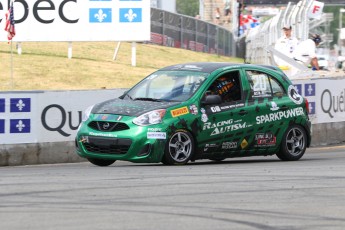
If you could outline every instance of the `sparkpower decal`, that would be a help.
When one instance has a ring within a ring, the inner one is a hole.
[[[287,119],[288,118],[292,117],[301,116],[305,113],[303,113],[303,108],[301,107],[297,107],[299,108],[289,109],[291,110],[281,111],[277,112],[259,116],[256,117],[256,124],[261,124],[269,122],[277,121],[282,119],[283,118]]]

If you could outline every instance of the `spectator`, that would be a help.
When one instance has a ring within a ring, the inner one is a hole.
[[[230,23],[230,21],[231,7],[230,0],[223,0],[224,4],[224,11],[225,19],[225,23]]]
[[[322,41],[321,37],[317,34],[314,34],[310,36],[310,38],[300,43],[296,48],[294,53],[293,54],[294,60],[303,64],[308,67],[310,64],[313,70],[320,70],[316,53],[316,48]]]
[[[214,21],[215,19],[214,23],[219,25],[220,23],[220,18],[221,16],[220,9],[218,6],[215,10]]]
[[[299,42],[297,38],[293,36],[292,35],[292,26],[288,24],[285,24],[282,29],[284,34],[278,39],[275,45],[275,49],[282,53],[291,58],[293,58],[293,53],[297,46]],[[288,64],[282,60],[278,58],[275,58],[275,62],[276,62],[278,66],[283,66]]]

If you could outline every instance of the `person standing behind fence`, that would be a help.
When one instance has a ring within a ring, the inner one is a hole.
[[[218,6],[215,10],[214,15],[214,23],[218,25],[220,24],[220,20],[221,14],[220,9]]]
[[[293,53],[295,50],[299,42],[297,38],[293,36],[292,35],[292,26],[288,24],[285,24],[282,29],[284,34],[279,38],[275,44],[275,49],[282,53],[291,58],[293,58]],[[275,61],[278,66],[283,66],[288,64],[282,60],[278,58],[275,58]]]
[[[225,23],[230,23],[231,6],[231,0],[223,0],[224,4],[224,11],[225,19]]]
[[[321,37],[317,34],[312,34],[309,39],[306,40],[301,42],[296,48],[295,53],[294,51],[293,56],[294,60],[303,64],[308,67],[310,64],[312,68],[314,70],[320,70],[320,68],[318,64],[318,59],[316,53],[316,48],[322,41]]]

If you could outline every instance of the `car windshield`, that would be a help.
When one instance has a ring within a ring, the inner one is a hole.
[[[126,93],[123,98],[132,100],[155,101],[172,101],[181,102],[186,100],[190,98],[202,84],[209,74],[207,73],[188,71],[157,71],[144,79]]]

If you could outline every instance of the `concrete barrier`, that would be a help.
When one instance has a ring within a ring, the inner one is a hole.
[[[70,141],[71,142],[54,142],[46,143],[24,144],[0,145],[0,166],[10,166],[22,165],[43,164],[66,163],[82,162],[86,160],[78,156],[75,152],[75,143]],[[335,123],[331,123],[313,124],[312,127],[313,133],[311,146],[323,146],[327,145],[345,143],[345,122],[339,122]]]

